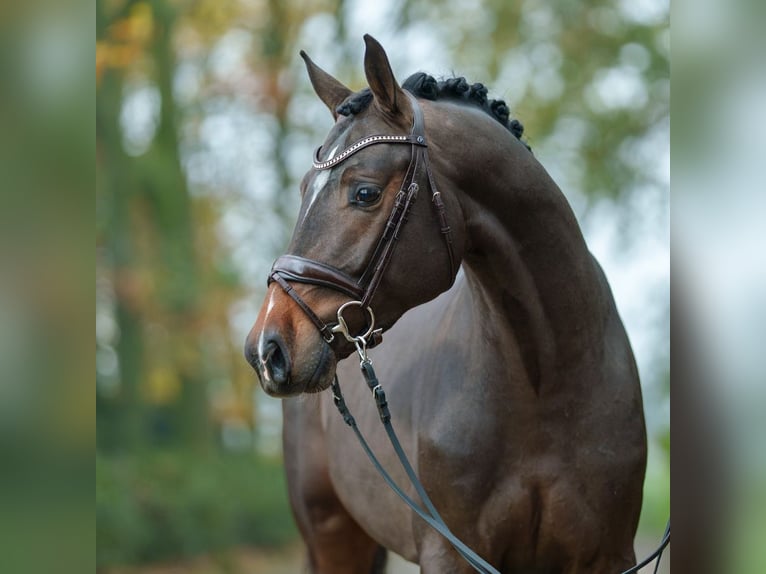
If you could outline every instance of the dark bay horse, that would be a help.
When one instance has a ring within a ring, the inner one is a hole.
[[[522,129],[502,102],[486,99],[486,88],[459,78],[438,82],[425,74],[415,74],[399,86],[382,46],[366,35],[365,72],[370,89],[354,93],[303,55],[314,89],[336,120],[301,185],[302,203],[288,256],[277,261],[263,306],[244,350],[268,395],[284,398],[284,455],[292,508],[307,547],[310,572],[332,574],[381,572],[388,549],[419,565],[424,573],[467,572],[471,570],[443,537],[429,528],[387,488],[334,408],[328,389],[336,372],[360,427],[397,482],[407,484],[358,370],[353,344],[329,330],[341,305],[357,298],[365,303],[346,317],[351,332],[362,332],[370,318],[363,310],[368,304],[386,340],[370,352],[405,449],[429,495],[451,530],[499,571],[509,573],[619,573],[635,563],[633,541],[640,512],[646,459],[646,437],[638,375],[631,348],[604,274],[587,247],[571,209],[560,190],[520,138]],[[371,141],[373,135],[403,138]]]

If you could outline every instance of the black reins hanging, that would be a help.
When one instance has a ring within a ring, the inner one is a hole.
[[[361,362],[360,367],[366,383],[373,395],[379,415],[392,446],[400,462],[425,509],[416,503],[392,478],[379,461],[364,438],[346,404],[336,374],[332,386],[333,400],[345,423],[351,427],[364,451],[376,469],[391,489],[423,520],[432,528],[444,536],[461,556],[478,572],[485,574],[500,574],[496,569],[452,533],[433,504],[408,459],[392,425],[385,392],[379,382],[369,359],[365,356]]]

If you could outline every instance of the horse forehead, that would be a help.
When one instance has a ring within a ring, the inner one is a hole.
[[[335,124],[328,134],[318,153],[320,161],[328,161],[344,151],[355,142],[369,135],[374,134],[388,133],[393,130],[387,129],[368,114],[366,109],[361,114],[342,119]],[[304,221],[324,189],[331,183],[339,180],[339,176],[348,166],[341,163],[333,168],[323,170],[311,169],[306,178],[306,188],[299,221]],[[354,160],[350,164],[355,164]]]
[[[299,223],[305,221],[323,190],[328,186],[332,170],[318,170],[312,168],[310,175],[307,180],[307,185],[299,217]],[[321,159],[325,161],[331,159],[346,147],[351,127],[351,122],[345,122],[340,125],[336,124],[321,147],[319,154]]]
[[[325,159],[326,151],[336,146],[342,147],[348,144],[349,142],[350,135],[354,127],[353,119],[348,118],[344,121],[340,121],[335,124],[328,134],[321,147],[321,151],[322,159]]]
[[[326,188],[330,178],[331,170],[317,170],[313,169],[313,176],[310,180],[305,193],[301,221],[305,220],[321,192]],[[332,159],[337,153],[340,147],[339,144],[331,148],[326,159]]]
[[[359,122],[354,116],[340,121],[333,126],[321,147],[318,154],[321,161],[326,161],[341,153],[355,141],[369,134],[365,132],[367,122]],[[330,179],[330,174],[342,171],[346,167],[342,164],[332,169],[320,170],[312,168],[306,181],[307,186],[304,201],[307,210],[313,205],[321,191],[326,187]]]
[[[385,133],[397,133],[395,129],[376,113],[371,106],[355,114],[348,116],[341,116],[328,133],[322,146],[321,159],[326,160],[324,152],[339,144],[340,150],[369,135]]]

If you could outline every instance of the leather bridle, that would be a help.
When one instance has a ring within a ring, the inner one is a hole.
[[[435,183],[429,163],[422,110],[415,97],[405,91],[411,103],[414,117],[411,132],[407,135],[370,135],[355,142],[338,154],[324,161],[320,161],[321,146],[314,154],[313,169],[318,170],[330,170],[366,147],[381,144],[403,144],[411,146],[411,159],[380,238],[364,272],[358,279],[328,264],[291,254],[283,255],[276,260],[269,274],[268,283],[276,282],[298,305],[317,328],[328,345],[334,341],[336,333],[342,333],[349,341],[371,347],[381,341],[382,329],[374,329],[374,314],[370,306],[393,254],[400,233],[419,191],[418,177],[424,171],[431,191],[431,199],[436,212],[449,257],[449,286],[454,280],[456,268],[451,230],[448,224],[444,204]],[[337,324],[327,325],[297,293],[290,282],[314,285],[335,290],[353,299],[337,310]],[[350,306],[357,306],[367,312],[368,324],[365,333],[354,335],[350,334],[342,312]]]

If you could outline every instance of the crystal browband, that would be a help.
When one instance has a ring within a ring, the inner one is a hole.
[[[314,155],[313,164],[314,169],[320,170],[329,169],[342,162],[350,156],[364,148],[370,145],[381,143],[404,143],[426,147],[425,138],[421,135],[411,135],[374,135],[363,138],[345,149],[339,154],[325,161],[320,161],[319,156],[321,148],[317,148]]]

